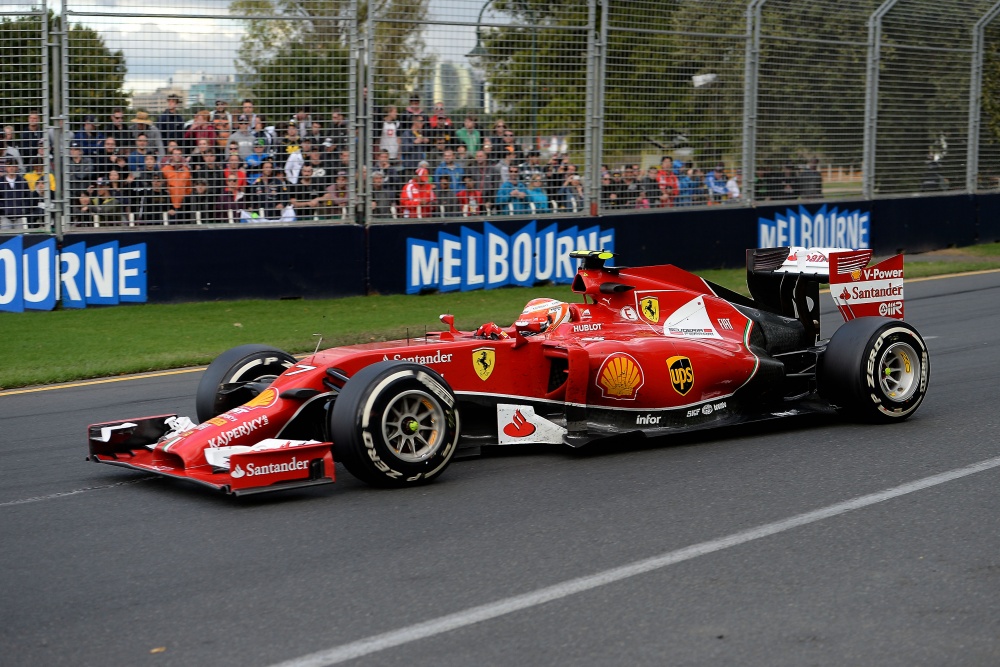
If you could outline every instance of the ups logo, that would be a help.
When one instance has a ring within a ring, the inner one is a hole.
[[[682,396],[686,395],[690,391],[693,386],[694,378],[693,366],[689,358],[682,356],[676,356],[670,358],[666,361],[671,382],[674,389]]]

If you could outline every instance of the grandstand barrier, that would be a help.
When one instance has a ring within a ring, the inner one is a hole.
[[[799,245],[808,231],[807,245],[867,245],[879,255],[919,252],[1000,240],[1000,195],[959,195],[804,205],[796,203],[754,208],[728,207],[679,213],[544,219],[472,219],[451,223],[401,222],[360,226],[257,227],[237,225],[191,230],[99,230],[66,234],[62,241],[45,234],[0,235],[0,311],[15,311],[149,302],[160,303],[246,299],[332,298],[373,293],[416,293],[434,290],[451,291],[571,281],[575,268],[564,255],[572,248],[604,248],[616,251],[623,266],[670,263],[692,270],[743,267],[746,248],[769,242]],[[56,266],[76,272],[60,280]]]

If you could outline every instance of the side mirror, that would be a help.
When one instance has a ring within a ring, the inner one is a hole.
[[[454,315],[450,314],[443,314],[438,317],[444,324],[448,325],[450,333],[455,334],[461,333],[454,327]]]

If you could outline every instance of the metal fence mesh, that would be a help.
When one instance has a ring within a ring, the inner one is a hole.
[[[53,173],[58,188],[30,211],[41,228],[54,221],[59,229],[121,226],[224,224],[319,224],[515,215],[524,216],[663,211],[721,204],[743,206],[779,201],[813,201],[1000,190],[1000,6],[993,0],[719,0],[711,5],[683,0],[590,0],[578,3],[524,0],[189,0],[154,5],[143,0],[6,3],[0,11],[0,124],[13,128],[4,149],[35,183]],[[25,160],[40,161],[40,178]]]
[[[96,210],[96,224],[159,225],[229,223],[244,221],[305,222],[354,219],[348,184],[354,174],[349,137],[349,43],[354,20],[343,16],[343,3],[314,0],[299,2],[293,15],[279,2],[204,0],[170,5],[170,15],[140,0],[123,0],[110,9],[102,4],[70,3],[67,17],[72,27],[68,41],[67,102],[73,137],[92,166],[89,178],[69,154],[66,172],[74,175],[70,196],[74,224],[89,226]]]
[[[49,81],[47,39],[49,27],[43,7],[28,3],[5,3],[0,10],[0,118],[0,154],[3,158],[4,177],[21,174],[27,190],[15,200],[5,196],[0,211],[0,230],[48,229],[50,223],[45,211],[51,195],[48,187],[50,170],[48,136],[45,130],[49,114],[47,90]]]
[[[912,0],[897,3],[883,19],[881,51],[882,65],[879,76],[878,130],[873,193],[883,195],[904,193],[964,190],[967,147],[969,84],[972,59],[971,29],[975,21],[990,5],[984,2],[932,3]]]
[[[585,184],[577,177],[584,173],[587,84],[587,7],[562,13],[545,4],[530,2],[467,2],[431,0],[422,14],[408,14],[391,2],[369,25],[372,60],[369,83],[375,103],[370,133],[374,168],[371,181],[371,210],[374,218],[455,217],[488,213],[533,215],[584,210]]]
[[[603,84],[605,92],[603,161],[609,168],[609,177],[602,177],[602,207],[618,211],[640,210],[721,203],[731,199],[725,188],[728,178],[740,176],[744,79],[745,26],[742,20],[743,3],[725,0],[706,12],[697,3],[655,2],[614,3],[609,9],[607,61]]]
[[[984,28],[983,81],[980,100],[978,122],[979,131],[977,136],[979,150],[977,171],[975,175],[974,184],[978,191],[1000,191],[1000,19],[993,19]]]
[[[871,1],[802,4],[793,0],[770,0],[763,5],[757,115],[755,197],[759,200],[810,199],[858,196],[862,193],[861,167],[863,150],[867,37],[867,18],[877,4]]]

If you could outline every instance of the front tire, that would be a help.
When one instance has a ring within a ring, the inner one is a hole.
[[[261,344],[248,344],[229,349],[218,356],[206,369],[199,384],[196,396],[196,413],[199,421],[204,422],[252,399],[268,384],[296,362],[296,358],[284,351]]]
[[[403,487],[428,482],[441,474],[449,464],[457,447],[460,426],[454,393],[441,376],[426,366],[404,362],[389,361],[373,364],[356,373],[345,385],[334,404],[329,423],[335,460],[340,461],[354,476],[371,485],[387,487]]]
[[[923,401],[929,381],[930,369],[928,350],[920,334],[906,322],[886,318],[864,317],[847,322],[834,333],[821,359],[819,370],[819,390],[821,395],[839,408],[846,416],[863,421],[883,423],[903,420],[912,415]]]

